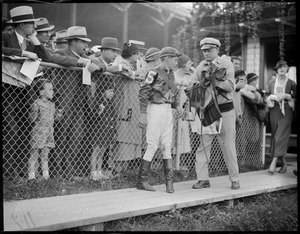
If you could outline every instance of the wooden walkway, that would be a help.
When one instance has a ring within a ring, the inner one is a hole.
[[[196,181],[179,182],[174,184],[175,193],[171,194],[166,193],[164,184],[156,186],[157,192],[151,192],[134,189],[136,188],[108,191],[104,191],[78,194],[45,198],[4,202],[4,231],[48,231],[59,230],[76,227],[82,227],[82,230],[103,230],[103,223],[108,221],[158,212],[171,210],[173,208],[181,208],[216,202],[250,196],[297,187],[297,177],[293,174],[293,170],[296,169],[296,162],[288,167],[287,173],[283,174],[276,173],[273,175],[268,175],[267,170],[244,173],[240,174],[240,178],[241,190],[233,190],[229,189],[231,184],[227,176],[211,177],[211,187],[198,190],[192,189],[192,186]]]

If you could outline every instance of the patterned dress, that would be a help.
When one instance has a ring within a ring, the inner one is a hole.
[[[53,148],[55,147],[54,134],[53,136],[54,130],[53,126],[56,114],[56,111],[54,103],[50,101],[43,101],[42,99],[38,98],[32,105],[30,116],[31,119],[34,124],[32,131],[30,144],[33,149],[37,149],[46,147]]]

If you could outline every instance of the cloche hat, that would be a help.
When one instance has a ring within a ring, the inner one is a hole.
[[[136,45],[132,43],[124,43],[123,49],[121,53],[121,56],[130,56],[138,52],[138,49]]]

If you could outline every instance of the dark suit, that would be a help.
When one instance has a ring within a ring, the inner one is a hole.
[[[17,36],[15,32],[11,34],[3,32],[2,35],[2,54],[10,56],[22,56],[22,52]],[[47,62],[51,61],[50,60],[49,53],[45,47],[42,44],[38,45],[33,45],[32,42],[27,39],[25,39],[26,43],[26,51],[32,52],[36,53],[38,57],[42,59],[42,61]]]
[[[28,155],[30,148],[28,140],[28,135],[30,135],[30,122],[28,117],[29,109],[28,95],[29,93],[29,85],[25,88],[21,88],[8,84],[3,84],[2,90],[5,95],[3,95],[3,108],[10,111],[3,112],[3,120],[4,128],[9,129],[9,137],[11,137],[6,140],[12,139],[9,144],[10,144],[9,149],[7,150],[13,160],[17,163],[17,167],[14,168],[14,171],[18,174],[22,173],[24,174],[26,173],[25,168],[19,161],[23,162],[25,157],[26,159]],[[16,34],[15,32],[11,34],[7,33],[2,33],[2,54],[10,56],[22,56],[22,51]],[[31,41],[25,39],[26,43],[26,51],[32,52],[36,53],[39,58],[46,62],[50,61],[49,60],[49,54],[46,49],[43,45],[33,45]],[[9,127],[13,126],[13,128]]]
[[[55,95],[54,99],[58,106],[63,109],[63,117],[56,127],[55,131],[57,147],[56,152],[58,163],[61,167],[61,160],[65,158],[67,167],[64,174],[68,177],[73,175],[75,165],[73,162],[78,162],[79,152],[81,148],[81,144],[83,137],[84,129],[88,123],[86,123],[85,116],[87,105],[87,98],[89,86],[82,84],[82,72],[71,70],[65,73],[66,70],[61,70],[55,77],[53,81]],[[55,54],[69,59],[78,59],[76,55],[69,49],[57,51]]]

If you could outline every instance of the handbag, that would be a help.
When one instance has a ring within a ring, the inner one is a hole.
[[[201,120],[203,126],[208,126],[210,125],[221,118],[222,116],[221,112],[218,106],[217,102],[213,97],[212,99],[209,103],[205,108],[203,114],[203,118]]]

